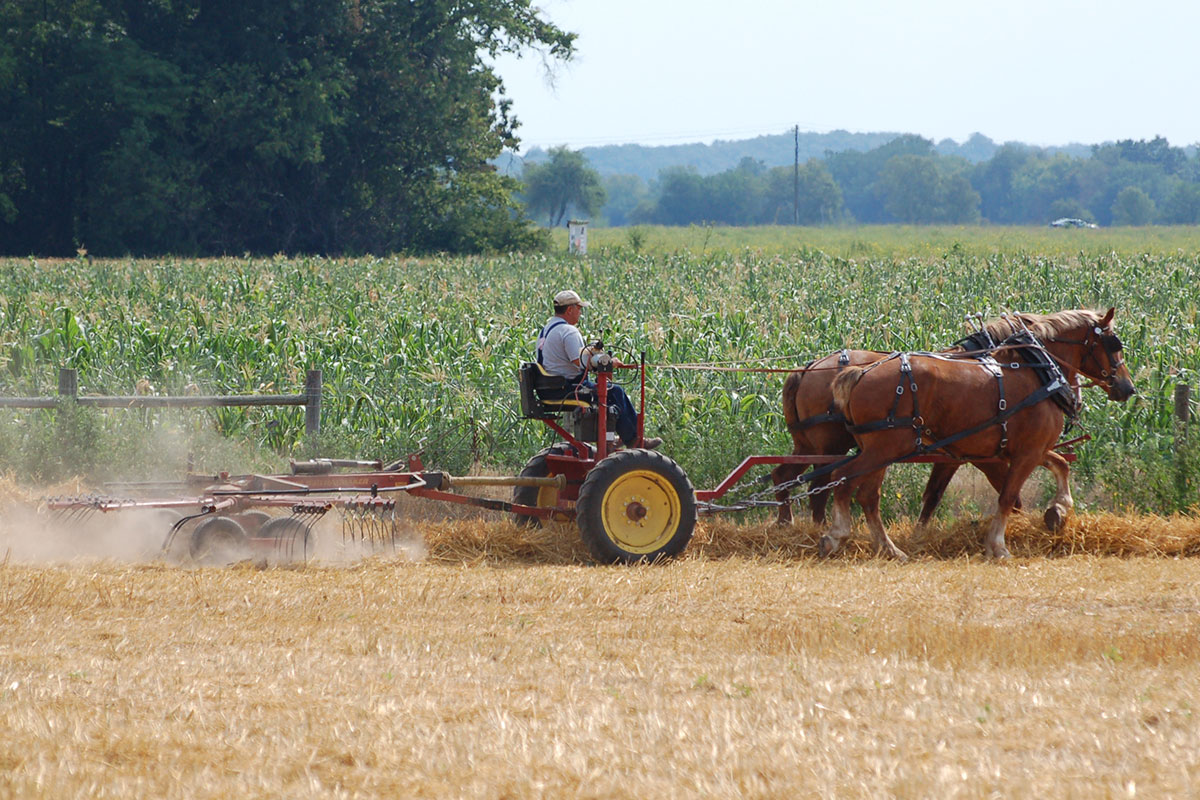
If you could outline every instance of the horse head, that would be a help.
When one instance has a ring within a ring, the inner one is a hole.
[[[1069,310],[1048,314],[1016,313],[986,323],[986,329],[995,341],[1004,341],[1009,335],[1024,331],[1034,334],[1052,352],[1061,365],[1069,367],[1072,373],[1078,372],[1105,389],[1109,398],[1116,401],[1125,401],[1135,393],[1133,381],[1123,359],[1123,345],[1113,329],[1114,307],[1104,313],[1091,310]]]
[[[1080,367],[1080,372],[1104,387],[1110,399],[1124,402],[1136,393],[1132,378],[1123,358],[1123,344],[1113,329],[1112,322],[1116,308],[1109,308],[1107,312],[1087,331],[1083,346],[1085,351]]]
[[[1123,344],[1113,328],[1114,308],[1110,308],[1103,314],[1091,311],[1065,312],[1047,317],[1048,322],[1061,315],[1060,323],[1074,322],[1069,328],[1063,323],[1047,340],[1076,349],[1073,353],[1077,360],[1071,365],[1080,373],[1104,389],[1111,400],[1123,402],[1136,393],[1133,380],[1123,358]],[[1069,314],[1079,314],[1078,319],[1065,316]]]

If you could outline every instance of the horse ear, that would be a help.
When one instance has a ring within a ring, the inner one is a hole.
[[[1099,327],[1107,327],[1112,321],[1114,317],[1115,313],[1115,307],[1110,307],[1105,315],[1099,323]]]

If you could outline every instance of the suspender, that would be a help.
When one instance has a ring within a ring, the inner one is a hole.
[[[536,348],[536,360],[539,365],[543,365],[543,346],[550,331],[562,324],[567,324],[566,320],[558,317],[556,320],[546,325],[538,338]]]
[[[539,365],[544,365],[543,356],[543,347],[549,332],[560,325],[567,324],[566,319],[558,318],[544,327],[537,341],[536,352],[536,360]],[[573,384],[578,382],[584,378],[587,374],[586,367],[574,378],[566,379]]]

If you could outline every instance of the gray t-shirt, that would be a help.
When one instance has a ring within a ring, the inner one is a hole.
[[[584,346],[584,341],[578,329],[558,316],[552,316],[547,322],[539,335],[538,346],[542,355],[542,365],[548,373],[574,379],[580,376],[583,369],[572,362],[580,357],[580,352]],[[547,329],[556,322],[558,323],[547,333]]]

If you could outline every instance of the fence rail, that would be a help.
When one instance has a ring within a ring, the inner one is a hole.
[[[217,407],[305,406],[305,436],[314,436],[320,432],[320,418],[322,395],[322,370],[314,369],[307,372],[304,393],[289,395],[180,396],[157,396],[145,395],[123,396],[95,396],[78,394],[77,370],[64,368],[59,370],[59,389],[57,397],[26,397],[0,398],[0,408],[55,409],[67,403],[100,408],[192,408]]]

